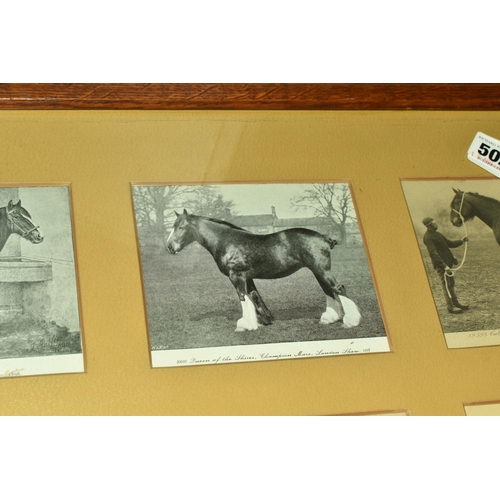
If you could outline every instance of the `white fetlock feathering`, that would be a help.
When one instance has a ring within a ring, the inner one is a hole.
[[[342,315],[342,308],[340,302],[337,301],[328,296],[327,295],[327,300],[326,311],[322,315],[320,319],[320,323],[325,324],[330,324],[335,322],[341,319]]]
[[[355,327],[359,325],[361,319],[361,315],[359,310],[356,304],[350,299],[344,296],[340,295],[339,296],[344,311],[343,322],[343,326],[347,328]]]
[[[241,302],[243,316],[239,319],[237,323],[237,327],[235,331],[252,331],[258,329],[258,324],[256,311],[255,307],[253,303],[249,297],[245,295],[245,300]]]

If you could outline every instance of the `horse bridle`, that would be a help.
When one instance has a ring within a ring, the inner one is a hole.
[[[16,217],[14,217],[7,209],[7,221],[9,225],[10,223],[9,229],[11,232],[15,232],[14,229],[16,228],[20,230],[22,234],[21,233],[21,237],[25,238],[34,231],[38,229],[39,229],[40,226],[34,226],[29,230],[25,231],[16,221]]]
[[[452,211],[456,212],[460,218],[462,222],[463,225],[465,225],[465,219],[462,214],[462,209],[464,201],[465,195],[467,193],[463,192],[461,201],[460,206],[458,211],[452,207]]]

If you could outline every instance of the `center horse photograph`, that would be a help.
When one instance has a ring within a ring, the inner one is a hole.
[[[390,350],[349,185],[343,182],[327,184],[232,184],[186,186],[132,185],[153,366],[175,366],[375,352]]]

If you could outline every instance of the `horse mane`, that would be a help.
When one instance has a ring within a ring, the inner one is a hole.
[[[206,220],[223,225],[227,226],[231,228],[247,232],[249,232],[249,231],[236,225],[226,221],[214,218],[207,217],[201,216],[195,216],[197,217]]]
[[[480,194],[476,192],[471,192],[469,191],[464,193],[470,195],[492,202],[494,202],[500,209],[500,200]],[[463,194],[457,193],[453,199],[450,205],[451,209],[452,208],[454,203],[457,198],[459,199],[463,196],[461,195]]]
[[[8,227],[7,220],[7,207],[1,207],[0,210],[0,251],[2,250],[10,234]]]
[[[500,207],[500,201],[494,198],[489,197],[484,195],[482,195],[476,192],[467,192],[466,194],[472,195],[487,200],[492,201]]]
[[[457,211],[454,207],[465,194],[470,196],[477,201],[474,202],[479,205],[477,207],[473,202],[469,202],[473,208],[472,214],[466,216],[462,213],[458,214],[466,221],[473,220],[475,216],[477,216],[490,227],[492,227],[491,217],[497,217],[500,213],[500,200],[480,194],[476,192],[472,192],[457,192],[450,205],[452,210]],[[482,209],[478,208],[478,207],[481,202],[484,205]]]

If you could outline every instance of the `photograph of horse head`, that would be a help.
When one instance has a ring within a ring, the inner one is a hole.
[[[237,346],[244,360],[255,360],[243,346],[274,345],[274,351],[284,352],[300,343],[329,342],[332,354],[335,341],[350,339],[382,338],[387,349],[387,338],[349,184],[340,182],[327,184],[239,184],[167,186],[133,185],[132,189],[140,251],[151,351],[175,351],[175,365],[182,350],[210,349],[211,359],[216,359],[217,348]],[[226,362],[235,361],[234,349],[224,356]],[[374,352],[365,346],[366,352]]]
[[[500,312],[497,307],[496,294],[498,286],[496,270],[500,268],[500,182],[494,178],[480,179],[410,179],[402,181],[403,189],[441,324],[449,347],[463,347],[500,344]]]
[[[82,348],[73,243],[69,190],[68,186],[9,186],[0,188],[0,374],[13,372],[11,366],[21,375],[48,373],[59,373],[63,371],[80,371],[83,367]]]
[[[21,199],[15,205],[11,199],[7,206],[0,208],[0,253],[12,233],[18,235],[34,244],[38,244],[43,241],[43,237],[39,229],[39,226],[35,226],[29,213],[25,208],[21,206]]]

